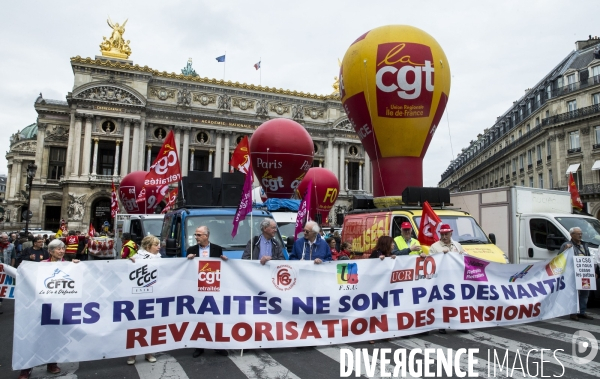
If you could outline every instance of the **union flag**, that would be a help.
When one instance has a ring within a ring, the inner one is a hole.
[[[435,213],[427,201],[423,203],[422,215],[419,228],[418,235],[418,239],[421,245],[431,246],[434,243],[439,240],[439,236],[438,232],[441,226],[442,222],[438,215]]]
[[[111,197],[111,217],[114,219],[119,212],[119,207],[117,195],[117,193],[113,180],[112,184]]]
[[[580,198],[576,183],[574,180],[572,173],[569,173],[569,182],[568,187],[571,197],[571,201],[572,207],[580,211],[584,210],[583,209],[583,204]]]
[[[249,147],[248,138],[246,135],[239,143],[236,148],[229,162],[229,165],[242,172],[247,174],[250,162],[249,155]]]

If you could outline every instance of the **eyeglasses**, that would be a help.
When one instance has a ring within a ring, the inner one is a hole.
[[[205,236],[208,234],[194,234],[194,236]]]
[[[311,230],[304,230],[304,233],[310,233],[314,231]]]

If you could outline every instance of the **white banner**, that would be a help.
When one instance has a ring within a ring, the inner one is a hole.
[[[17,270],[13,267],[4,263],[0,263],[0,298],[14,299],[15,281]]]
[[[576,281],[576,289],[581,290],[596,290],[596,281],[595,274],[593,257],[589,256],[573,256],[574,264],[574,273]]]
[[[468,329],[530,322],[575,313],[577,306],[572,254],[570,250],[550,261],[524,265],[504,265],[453,253],[435,255],[424,259],[417,256],[328,262],[316,266],[312,261],[271,261],[263,266],[257,261],[202,259],[189,260],[180,258],[130,261],[126,260],[89,261],[78,263],[23,263],[18,270],[19,284],[16,288],[13,369],[21,369],[51,362],[71,362],[118,357],[184,348],[245,349],[335,344],[395,337],[441,328]]]

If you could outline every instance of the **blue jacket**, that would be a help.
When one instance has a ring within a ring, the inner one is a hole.
[[[304,260],[313,260],[319,258],[323,261],[332,261],[332,258],[330,246],[327,243],[320,235],[317,235],[315,242],[312,247],[312,252],[310,245],[307,240],[303,237],[298,239],[294,244],[291,254],[289,254],[289,260],[302,260],[303,253],[304,251]]]

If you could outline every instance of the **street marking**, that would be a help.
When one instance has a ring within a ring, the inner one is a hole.
[[[136,356],[136,362],[135,367],[140,378],[147,379],[159,379],[163,378],[180,379],[188,379],[188,376],[176,359],[167,353],[156,353],[154,355],[157,360],[155,363],[151,363],[145,360],[145,355],[140,355]],[[125,364],[126,358],[123,358],[123,364]]]
[[[540,347],[525,343],[500,337],[490,334],[477,331],[471,331],[470,334],[463,334],[457,335],[457,337],[475,342],[492,346],[495,350],[508,350],[514,352],[519,351],[519,354],[528,354],[529,358],[542,359],[542,356]],[[563,366],[567,368],[579,371],[596,377],[600,376],[600,364],[593,362],[588,363],[585,365],[580,365],[574,362],[572,355],[564,352],[556,351],[548,352],[543,357],[546,362]],[[557,358],[560,363],[556,362]]]
[[[561,326],[568,327],[580,330],[583,330],[595,333],[600,333],[600,326],[588,323],[576,321],[559,319],[554,319],[552,320],[544,320],[543,322],[555,325],[559,325]]]
[[[71,362],[67,363],[59,363],[58,365],[61,370],[60,374],[56,375],[50,374],[47,370],[47,366],[46,364],[33,368],[30,377],[31,379],[40,378],[55,377],[60,377],[60,379],[76,379],[78,378],[75,373],[79,367],[79,362]]]
[[[344,344],[332,346],[319,346],[314,348],[323,354],[339,363],[340,363],[340,353],[341,349],[349,349],[354,352],[355,348]],[[360,371],[362,377],[377,378],[381,378],[380,364],[380,360],[377,358],[374,371],[374,376],[366,376],[367,369],[363,359],[361,359],[361,373]],[[395,366],[392,364],[385,364],[385,371],[392,374]],[[407,370],[406,376],[403,378],[409,378],[416,379],[421,377],[415,377],[410,375]],[[391,360],[393,363],[393,354]],[[354,370],[354,366],[352,369]],[[371,357],[372,360],[372,354]]]
[[[455,350],[428,341],[417,338],[411,338],[409,339],[401,339],[390,341],[394,344],[406,349],[413,349],[418,348],[423,349],[427,348],[436,349],[441,349],[445,351],[450,350],[454,358]],[[480,377],[488,377],[487,373],[489,362],[485,359],[478,357],[478,363],[472,367],[474,372],[478,373]],[[460,366],[461,370],[466,372],[468,367],[468,356],[462,353],[460,360]],[[525,376],[519,371],[515,371],[511,377],[512,378],[524,378]],[[508,377],[501,374],[502,373],[497,373],[497,378],[506,378]],[[432,357],[435,361],[435,357]]]
[[[278,362],[268,354],[262,350],[249,350],[244,352],[243,356],[236,354],[230,354],[229,357],[238,368],[250,379],[300,379],[300,378]]]

